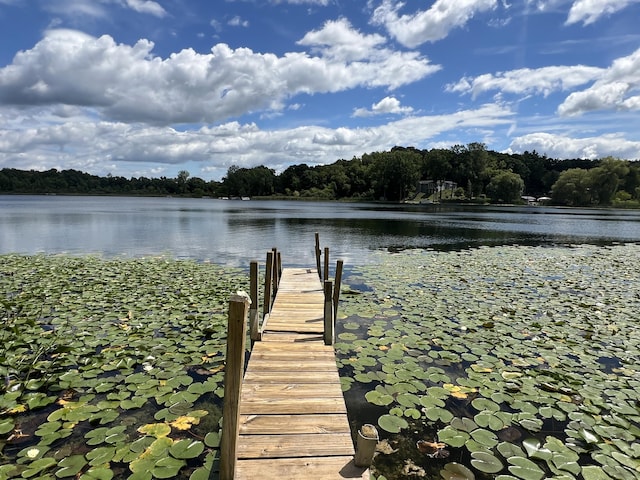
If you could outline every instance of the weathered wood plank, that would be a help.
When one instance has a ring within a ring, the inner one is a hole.
[[[334,455],[354,455],[354,449],[350,433],[330,433],[328,434],[259,435],[241,435],[238,450],[238,459],[257,458],[269,458],[314,457]]]
[[[251,369],[246,372],[244,379],[244,384],[259,383],[284,383],[286,382],[328,384],[341,382],[337,371],[322,371],[314,372],[312,376],[303,371],[291,371],[287,370],[281,371],[262,371],[255,369],[250,365]]]
[[[341,413],[346,415],[346,408],[343,398],[328,398],[317,397],[313,398],[296,398],[274,399],[246,399],[240,405],[240,415],[259,414],[318,414],[326,414]]]
[[[297,480],[311,478],[315,480],[334,480],[358,478],[369,480],[370,476],[367,469],[355,467],[352,456],[337,456],[333,457],[309,458],[291,458],[260,460],[244,460],[239,462],[236,474],[236,480],[253,480],[259,478],[263,478],[283,480]]]
[[[241,401],[256,398],[274,399],[279,398],[313,398],[322,395],[329,397],[343,398],[342,392],[338,384],[319,384],[309,383],[305,384],[287,383],[272,384],[256,383],[248,383],[243,385]]]
[[[312,433],[322,434],[327,433],[350,433],[350,428],[343,415],[339,414],[319,414],[281,415],[240,415],[240,434],[289,434]]]

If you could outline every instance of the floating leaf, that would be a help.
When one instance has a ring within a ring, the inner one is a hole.
[[[493,432],[486,430],[482,429],[478,429],[471,432],[471,437],[482,445],[488,448],[491,448],[495,446],[499,443],[497,436]]]
[[[473,466],[482,472],[489,473],[496,473],[502,470],[504,467],[501,461],[489,452],[481,451],[476,451],[471,453],[472,458],[471,462],[472,466]]]
[[[401,417],[386,414],[379,417],[378,421],[378,425],[384,430],[391,433],[399,433],[403,429],[408,427],[408,422]]]
[[[57,463],[55,459],[48,457],[36,460],[28,465],[28,466],[22,473],[22,478],[31,478],[52,467],[56,465]]]
[[[610,480],[611,477],[608,476],[600,466],[592,465],[587,465],[582,467],[581,474],[584,480]]]
[[[440,472],[441,477],[445,480],[475,480],[475,476],[473,472],[465,466],[454,462],[452,462],[445,465],[443,469]]]
[[[171,432],[171,426],[165,423],[156,423],[154,424],[150,424],[144,425],[138,428],[138,432],[143,434],[152,436],[158,438],[164,437],[168,436]]]
[[[462,447],[470,437],[470,436],[467,432],[458,430],[449,426],[448,426],[438,432],[438,440],[447,444],[453,447]]]
[[[524,480],[540,480],[545,476],[544,471],[538,467],[535,463],[528,459],[521,457],[512,457],[507,460],[511,464],[508,468],[511,473]]]
[[[542,447],[540,441],[534,438],[528,438],[523,440],[522,444],[526,451],[529,457],[532,458],[544,460],[548,460],[552,458],[552,452],[546,448]]]
[[[64,478],[73,477],[77,475],[87,463],[87,462],[83,455],[72,455],[64,458],[58,463],[58,467],[63,467],[55,472],[55,476],[59,478]]]
[[[11,418],[3,418],[5,419],[0,419],[0,435],[3,435],[8,433],[12,431],[15,425],[15,421]]]
[[[170,455],[178,459],[187,459],[194,458],[200,455],[204,450],[204,445],[202,442],[194,440],[183,439],[178,441],[173,444],[169,450]]]
[[[525,457],[525,452],[518,446],[508,442],[502,442],[497,445],[497,449],[502,456],[506,459],[516,456]]]

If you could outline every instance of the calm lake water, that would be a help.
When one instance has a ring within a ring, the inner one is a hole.
[[[275,246],[283,252],[283,262],[286,266],[315,265],[314,234],[320,232],[321,245],[330,247],[332,261],[339,258],[352,265],[371,262],[373,251],[412,248],[456,249],[487,245],[520,244],[564,244],[628,242],[640,242],[640,212],[614,209],[570,209],[547,207],[441,206],[388,205],[367,203],[231,200],[162,198],[32,196],[0,196],[0,253],[59,253],[138,257],[155,255],[211,261],[225,265],[245,266],[253,259],[264,261],[265,252]]]

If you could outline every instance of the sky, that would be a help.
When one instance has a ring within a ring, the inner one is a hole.
[[[491,150],[510,153],[533,151],[555,158],[640,158],[640,0],[187,0],[0,0],[0,167],[28,170],[73,169],[104,176],[175,178],[181,169],[206,180],[221,180],[231,165],[249,168],[263,164],[279,173],[292,164],[321,165],[399,146],[432,149],[482,142]]]

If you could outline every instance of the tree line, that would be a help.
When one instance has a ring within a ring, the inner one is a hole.
[[[326,199],[384,200],[394,202],[420,197],[419,182],[428,180],[439,187],[436,200],[442,201],[512,203],[520,202],[522,195],[538,198],[550,197],[553,204],[576,206],[607,205],[640,207],[640,163],[606,157],[596,160],[574,159],[557,160],[534,152],[510,154],[488,150],[481,142],[464,145],[456,145],[448,149],[421,150],[411,147],[395,147],[388,151],[367,153],[349,160],[341,159],[331,164],[312,166],[305,164],[292,165],[279,174],[265,166],[246,168],[231,165],[222,181],[205,181],[182,170],[175,178],[129,178],[111,176],[101,177],[73,170],[25,171],[10,169],[0,170],[0,193],[138,195],[161,195],[203,197],[272,197]],[[443,193],[443,184],[452,187]]]

